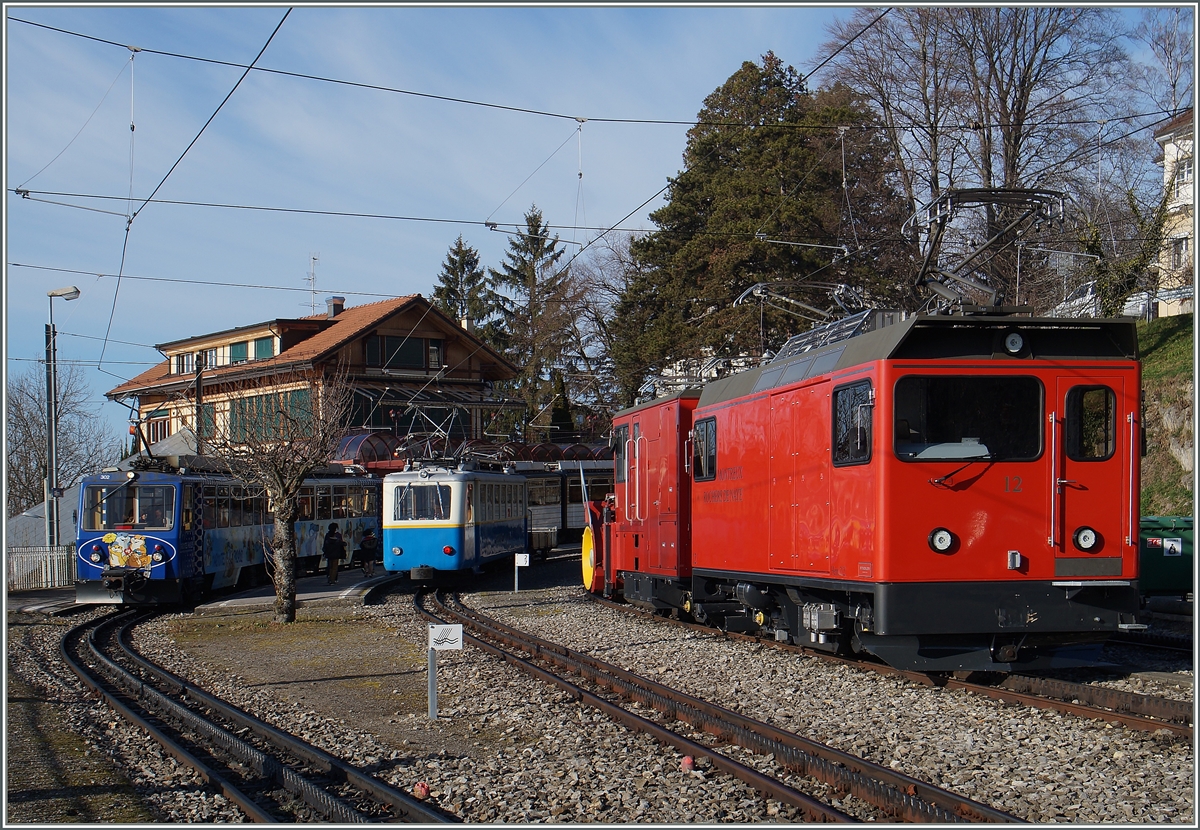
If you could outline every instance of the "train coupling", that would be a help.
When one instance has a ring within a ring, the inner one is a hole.
[[[101,575],[101,583],[104,588],[111,591],[118,591],[135,590],[141,587],[148,580],[149,575],[145,570],[126,566],[106,568]]]

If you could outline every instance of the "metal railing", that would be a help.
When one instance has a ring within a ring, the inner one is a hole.
[[[5,553],[7,591],[29,590],[43,588],[72,587],[77,576],[73,545],[51,547],[43,546],[23,546],[6,548]]]

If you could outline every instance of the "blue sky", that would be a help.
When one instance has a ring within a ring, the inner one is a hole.
[[[263,67],[591,119],[580,127],[577,121],[251,72],[157,193],[160,199],[411,216],[455,222],[424,222],[270,213],[150,203],[130,225],[122,273],[131,276],[289,287],[289,291],[122,279],[108,342],[116,279],[121,263],[127,220],[115,215],[21,199],[11,189],[122,197],[122,202],[32,195],[124,214],[155,188],[243,73],[235,68],[130,50],[13,21],[15,17],[121,44],[243,64],[253,61],[288,7],[54,7],[6,6],[5,306],[7,371],[21,373],[43,356],[48,290],[74,284],[83,292],[77,301],[54,300],[60,360],[83,364],[95,397],[162,359],[153,344],[258,321],[310,314],[306,277],[315,252],[318,311],[330,293],[344,294],[349,305],[410,293],[430,294],[447,250],[459,234],[480,252],[483,265],[500,266],[509,237],[482,227],[485,220],[516,224],[534,202],[552,225],[611,227],[657,192],[680,168],[686,125],[601,123],[594,118],[692,120],[706,97],[742,65],[770,50],[803,73],[811,67],[828,22],[850,15],[852,7],[524,8],[295,7],[258,63]],[[123,434],[127,410],[105,402],[102,415]],[[645,229],[657,198],[621,224]],[[561,237],[585,242],[596,232],[563,229]]]

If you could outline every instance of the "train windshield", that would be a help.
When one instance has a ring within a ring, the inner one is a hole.
[[[408,484],[395,490],[394,521],[412,520],[445,520],[450,518],[451,497],[451,487],[443,484]]]
[[[899,379],[895,388],[894,426],[896,455],[903,460],[985,459],[995,461],[1033,460],[1040,455],[1042,439],[1043,386],[1038,379],[1030,377],[995,376],[916,376]]]
[[[174,522],[175,487],[171,485],[142,485],[114,484],[86,486],[84,493],[84,512],[82,523],[84,529],[91,531],[130,529],[165,530],[172,529]]]

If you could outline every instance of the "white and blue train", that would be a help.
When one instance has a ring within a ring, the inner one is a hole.
[[[556,545],[559,535],[582,529],[586,520],[583,494],[586,488],[588,499],[601,499],[612,489],[613,462],[510,463],[491,465],[479,462],[427,461],[414,463],[406,471],[388,474],[383,480],[383,567],[390,573],[407,573],[413,581],[431,580],[440,572],[479,571],[489,564],[526,552],[543,555]]]

